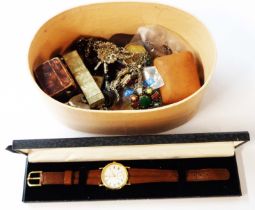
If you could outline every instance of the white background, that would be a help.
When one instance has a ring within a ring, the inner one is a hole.
[[[206,209],[255,209],[255,145],[253,141],[255,134],[255,23],[255,0],[191,0],[173,0],[166,3],[182,9],[198,17],[210,30],[215,40],[218,50],[218,60],[215,73],[212,79],[199,111],[191,121],[177,128],[165,133],[184,133],[199,132],[250,131],[251,141],[237,150],[237,158],[242,186],[243,197],[199,198],[177,199],[114,201],[86,202],[25,204],[21,202],[25,161],[25,156],[11,154],[3,149],[15,139],[66,137],[75,137],[93,135],[72,130],[66,127],[56,120],[44,104],[34,89],[28,72],[27,55],[30,43],[38,28],[47,20],[56,14],[72,7],[97,1],[73,0],[45,0],[41,1],[15,0],[9,0],[0,2],[0,84],[1,88],[0,97],[1,102],[0,117],[1,122],[0,155],[1,164],[0,171],[0,208],[15,209],[78,209],[137,209],[187,209],[191,210]],[[163,1],[152,1],[163,3]]]

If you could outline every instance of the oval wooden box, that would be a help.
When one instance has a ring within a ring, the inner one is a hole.
[[[77,7],[64,12],[54,17],[44,24],[36,34],[31,44],[29,51],[29,62],[30,72],[33,76],[33,69],[41,63],[51,57],[53,53],[62,53],[65,48],[79,35],[91,35],[100,36],[108,38],[115,33],[135,33],[138,26],[153,24],[160,24],[174,31],[184,38],[194,49],[203,64],[205,81],[202,87],[192,95],[179,102],[154,109],[142,110],[127,110],[113,111],[91,110],[84,110],[70,107],[55,100],[46,95],[38,86],[35,81],[35,85],[38,90],[38,94],[41,94],[52,109],[53,113],[57,115],[59,119],[69,127],[86,132],[112,134],[125,134],[152,133],[164,131],[175,127],[189,120],[197,110],[210,79],[215,65],[216,57],[216,49],[212,37],[204,25],[193,16],[181,10],[168,6],[158,4],[129,2],[131,3],[109,3],[95,4]]]

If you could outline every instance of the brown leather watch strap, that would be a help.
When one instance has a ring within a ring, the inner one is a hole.
[[[59,172],[42,172],[41,183],[43,185],[54,185],[52,184],[59,185],[69,185],[78,184],[79,182],[79,171],[75,171],[67,170],[69,171]]]
[[[131,184],[137,184],[157,182],[177,182],[179,177],[178,178],[178,173],[176,170],[158,169],[153,169],[129,168],[128,171],[128,183]],[[60,172],[39,172],[40,174],[40,185],[74,185],[79,184],[80,180],[80,176],[81,176],[79,171],[75,171],[67,170],[68,171]],[[89,185],[99,185],[101,182],[101,170],[97,169],[95,170],[89,170],[85,175],[84,184]],[[29,176],[28,180],[31,179],[30,175]]]
[[[90,185],[99,185],[101,182],[101,170],[99,169],[95,169],[97,170],[89,170],[87,174],[87,177],[85,181],[85,184]]]
[[[63,172],[42,172],[42,179],[41,184],[44,185],[53,185],[51,184],[60,185],[72,185],[79,184],[80,176],[80,172],[78,171],[65,171]],[[87,174],[84,176],[86,176],[85,183],[83,184],[92,185],[99,185],[101,182],[101,170],[97,169],[98,170],[89,170]]]
[[[78,185],[81,180],[85,180],[80,184],[93,185],[99,185],[101,182],[101,170],[98,169],[94,170],[90,170],[82,177],[79,171],[73,171],[69,170],[62,172],[46,172],[38,171],[30,172],[27,178],[27,182],[29,186],[54,185]],[[131,184],[156,183],[159,182],[178,182],[179,176],[177,170],[159,169],[148,169],[128,168],[128,183]],[[196,169],[188,170],[186,174],[186,182],[212,181],[216,181],[227,180],[230,178],[230,173],[228,169],[222,168],[208,168],[206,169]],[[36,181],[36,183],[31,183],[32,181]],[[36,175],[36,177],[33,176]]]
[[[130,184],[138,184],[147,183],[166,182],[177,182],[178,180],[179,179],[177,170],[158,169],[141,169],[131,168],[127,170],[129,175],[128,180]]]
[[[191,182],[208,181],[222,181],[227,180],[230,178],[230,174],[228,170],[224,168],[209,168],[205,169],[198,169],[188,170],[187,173],[186,177],[186,181]]]
[[[128,169],[128,180],[130,184],[137,184],[157,182],[177,182],[178,180],[178,173],[176,170],[156,169],[141,169],[132,168]],[[79,178],[80,174],[79,171],[65,171],[63,172],[42,172],[42,177],[41,184],[44,185],[53,185],[51,184],[60,185],[72,185],[79,184]],[[99,185],[101,182],[101,170],[89,170],[84,184],[91,185]]]

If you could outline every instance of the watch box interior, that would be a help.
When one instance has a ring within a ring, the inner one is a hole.
[[[226,133],[204,133],[161,135],[131,136],[95,137],[59,139],[15,140],[12,145],[6,148],[11,151],[26,154],[27,158],[26,171],[24,181],[23,202],[53,201],[103,200],[128,199],[169,198],[184,197],[230,196],[241,196],[241,190],[235,154],[235,148],[249,140],[249,132],[230,132]],[[122,188],[117,190],[107,189],[106,187],[97,185],[88,185],[83,181],[86,177],[89,170],[98,170],[114,160],[132,169],[136,168],[145,169],[175,170],[178,176],[177,182],[157,182],[134,184],[127,185]],[[79,171],[80,175],[78,184],[72,185],[56,185],[28,186],[27,180],[28,174],[32,171],[57,172],[62,172],[68,170],[75,171]],[[209,170],[218,169],[227,171],[228,175],[226,179],[206,180],[199,180],[199,175],[195,176],[195,180],[189,179],[189,174],[191,170]]]

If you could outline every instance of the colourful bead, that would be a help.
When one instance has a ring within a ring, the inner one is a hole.
[[[140,95],[143,93],[143,89],[144,88],[140,87],[136,89],[137,94]]]
[[[160,93],[157,91],[156,91],[151,95],[151,99],[154,101],[159,101],[160,99]]]
[[[134,94],[130,96],[130,101],[133,102],[137,102],[139,99],[140,98],[136,95]]]
[[[155,90],[163,86],[164,86],[164,82],[156,67],[154,66],[146,66],[148,67],[144,67],[143,72],[144,82],[145,80],[146,86],[147,86],[151,87],[154,91]]]
[[[127,89],[124,89],[123,95],[124,97],[128,97],[134,93],[134,89],[130,88],[125,88]]]
[[[145,93],[149,95],[151,95],[153,91],[153,89],[149,87],[145,89]]]
[[[141,97],[140,95],[139,102],[140,108],[144,109],[149,107],[150,105],[151,107],[152,102],[150,97],[146,95],[142,95]]]
[[[133,53],[146,53],[146,48],[145,50],[144,46],[137,44],[129,44],[125,46],[125,49],[130,52]]]
[[[161,103],[159,102],[154,102],[153,107],[156,107],[154,108],[159,107],[161,106]]]
[[[138,101],[134,102],[131,103],[132,108],[136,109],[140,106],[139,105]]]

